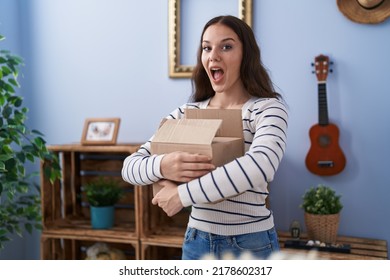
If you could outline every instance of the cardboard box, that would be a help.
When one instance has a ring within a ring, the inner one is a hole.
[[[185,112],[185,118],[177,120],[167,120],[163,122],[153,139],[151,143],[151,150],[152,154],[164,154],[179,151],[202,154],[210,156],[214,165],[218,167],[227,163],[244,154],[244,145],[241,110],[225,109],[218,110],[216,109],[187,109]],[[154,194],[162,188],[157,184],[153,184],[153,191]]]

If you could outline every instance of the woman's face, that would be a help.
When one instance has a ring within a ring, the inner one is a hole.
[[[240,70],[242,58],[242,44],[237,35],[233,30],[226,26],[220,23],[209,26],[203,34],[202,43],[202,55],[201,57],[203,66],[208,75],[215,93],[222,92],[227,93],[232,90],[241,86]]]

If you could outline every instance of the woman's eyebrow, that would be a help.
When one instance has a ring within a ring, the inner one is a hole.
[[[235,41],[234,38],[228,37],[229,38],[222,39],[221,42],[231,41],[229,40],[234,41]],[[201,41],[204,43],[210,43],[210,41],[206,40]]]

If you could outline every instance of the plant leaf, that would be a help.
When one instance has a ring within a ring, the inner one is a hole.
[[[26,223],[25,225],[25,229],[31,234],[32,234],[33,227],[32,226],[30,223]]]
[[[42,219],[40,212],[40,189],[33,179],[41,173],[37,172],[31,172],[27,175],[25,171],[30,169],[25,166],[27,160],[34,162],[38,159],[43,159],[49,163],[50,168],[42,174],[53,181],[61,177],[61,170],[58,158],[48,151],[45,140],[43,138],[43,134],[36,130],[31,130],[24,124],[27,118],[28,108],[23,107],[23,98],[15,94],[16,90],[20,85],[18,81],[19,67],[23,65],[23,59],[7,50],[0,50],[0,196],[0,250],[4,247],[4,243],[11,240],[6,236],[10,233],[16,233],[20,236],[26,231],[31,233],[34,228],[41,229],[40,223]],[[4,36],[0,35],[0,40],[4,40]]]

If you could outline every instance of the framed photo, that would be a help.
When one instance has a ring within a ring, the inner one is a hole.
[[[116,145],[117,137],[119,129],[120,122],[120,118],[89,118],[85,120],[81,141],[81,145]]]

